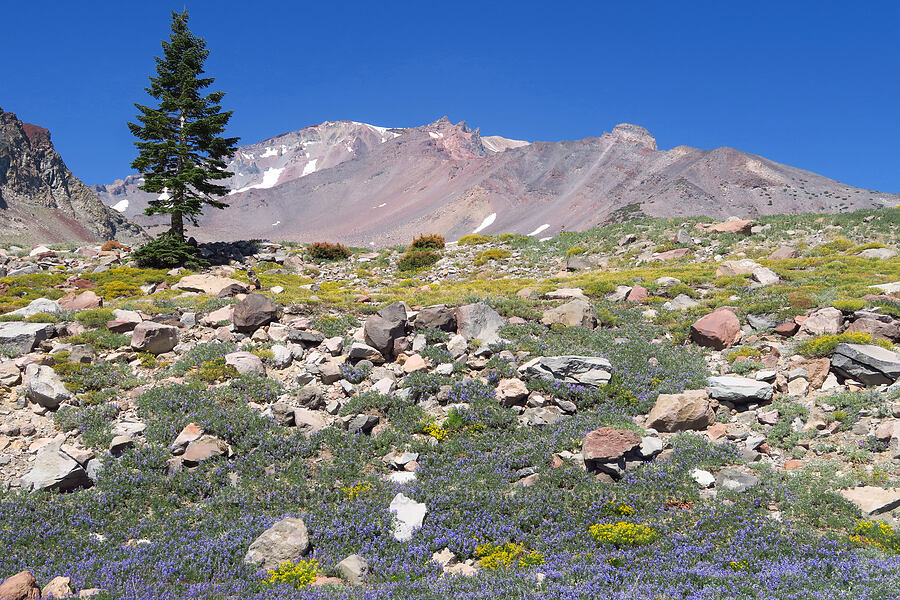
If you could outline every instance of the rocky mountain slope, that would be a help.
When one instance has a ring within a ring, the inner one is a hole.
[[[128,243],[146,238],[141,230],[118,212],[108,208],[79,180],[69,170],[53,146],[47,129],[20,121],[15,114],[0,110],[0,240],[31,244],[70,241],[93,241],[117,239]]]
[[[100,599],[238,598],[318,600],[504,598],[726,599],[843,598],[878,600],[900,595],[900,208],[835,215],[794,215],[715,223],[697,219],[641,219],[539,241],[523,235],[475,236],[449,247],[429,238],[434,264],[408,271],[402,257],[421,250],[358,251],[337,260],[316,259],[317,248],[278,243],[205,245],[218,266],[199,272],[134,269],[130,252],[86,246],[70,252],[0,250],[0,314],[0,598],[90,597]]]
[[[900,196],[850,187],[828,178],[729,148],[703,150],[683,146],[660,151],[653,136],[640,126],[622,124],[600,137],[571,141],[530,143],[491,136],[482,138],[477,130],[442,119],[425,127],[388,129],[352,122],[325,123],[242,148],[232,160],[231,207],[224,211],[210,211],[194,234],[199,239],[237,239],[250,237],[304,241],[327,239],[362,246],[396,244],[419,232],[437,232],[451,239],[473,232],[512,232],[544,237],[566,230],[584,230],[617,217],[617,211],[639,211],[651,216],[752,217],[782,213],[831,212],[897,205]],[[135,176],[94,189],[103,200],[143,224],[155,223],[140,216],[148,196],[135,188],[140,181]]]

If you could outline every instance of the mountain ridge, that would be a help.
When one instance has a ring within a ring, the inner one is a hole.
[[[848,186],[822,176],[727,147],[704,150],[682,145],[661,151],[651,133],[641,126],[623,123],[600,136],[554,142],[510,140],[496,136],[483,137],[464,122],[453,124],[445,117],[429,124],[411,128],[389,128],[351,121],[331,121],[282,134],[240,148],[229,165],[236,175],[225,183],[233,188],[225,211],[208,211],[192,234],[202,240],[248,237],[309,242],[322,238],[364,246],[399,244],[420,232],[433,231],[453,239],[472,232],[489,219],[482,233],[542,233],[548,236],[564,230],[581,230],[601,224],[618,210],[634,204],[648,216],[752,217],[776,213],[829,212],[897,205],[900,196]],[[107,205],[124,208],[125,214],[143,225],[161,230],[165,221],[145,218],[139,212],[151,196],[137,190],[138,180],[133,177],[93,189]]]

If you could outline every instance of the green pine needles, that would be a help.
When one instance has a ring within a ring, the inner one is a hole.
[[[188,28],[188,12],[173,13],[169,41],[162,41],[163,55],[156,58],[156,76],[151,76],[147,93],[158,102],[155,107],[134,104],[139,111],[136,123],[128,123],[140,155],[130,165],[144,175],[144,182],[139,188],[159,196],[150,201],[145,214],[169,214],[172,222],[166,239],[184,243],[184,218],[189,219],[195,226],[206,205],[222,209],[228,205],[218,199],[228,193],[228,188],[218,182],[234,175],[226,169],[225,159],[234,153],[238,138],[222,137],[233,111],[222,111],[223,92],[206,92],[215,79],[204,76],[204,62],[209,54],[204,40],[194,35]]]

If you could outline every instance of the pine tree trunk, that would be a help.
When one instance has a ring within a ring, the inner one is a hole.
[[[184,230],[183,217],[182,213],[178,212],[171,213],[171,218],[170,233],[175,236],[177,236],[179,240],[184,241]]]

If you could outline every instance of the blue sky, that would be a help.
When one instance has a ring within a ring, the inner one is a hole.
[[[4,9],[4,64],[0,88],[0,107],[52,130],[54,142],[71,169],[87,183],[103,183],[128,174],[135,151],[125,122],[134,118],[133,102],[147,102],[143,90],[168,30],[171,9],[189,8],[192,30],[207,41],[211,54],[206,66],[234,113],[229,133],[249,143],[326,120],[357,120],[385,126],[416,126],[447,116],[489,134],[529,140],[556,140],[598,136],[622,121],[646,126],[664,149],[683,144],[704,148],[730,146],[825,175],[849,184],[889,192],[900,192],[900,115],[900,4],[893,2],[527,2],[397,2],[183,1],[57,2],[10,2]]]

